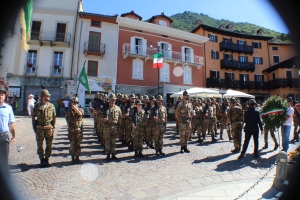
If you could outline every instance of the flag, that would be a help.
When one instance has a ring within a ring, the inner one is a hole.
[[[160,54],[154,54],[153,67],[154,68],[163,68],[163,53],[158,53]]]
[[[295,107],[299,114],[300,114],[300,103],[296,103],[298,104],[295,104]]]
[[[80,82],[86,89],[86,91],[87,89],[89,93],[91,93],[90,88],[90,87],[87,74],[86,73],[86,69],[85,65],[86,61],[85,61],[82,69],[78,79],[79,80],[79,84]]]
[[[22,41],[22,46],[23,50],[27,51],[29,50],[29,46],[27,43],[30,39],[30,33],[31,35],[30,27],[31,19],[33,7],[33,0],[27,0],[27,2],[25,6],[21,9],[20,16],[21,31],[22,33],[21,37]]]

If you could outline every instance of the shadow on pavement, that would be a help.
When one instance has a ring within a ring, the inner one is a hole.
[[[229,156],[233,154],[231,153],[227,153],[229,154],[225,154],[216,156],[210,156],[205,158],[201,160],[196,160],[191,164],[196,164],[204,162],[214,162],[224,159]]]
[[[264,199],[271,199],[275,197],[275,195],[279,193],[279,192],[274,186],[272,187],[267,191],[264,193],[263,193],[261,198]]]
[[[40,168],[40,165],[38,164],[28,165],[24,163],[21,164],[14,165],[10,165],[9,167],[10,171],[10,173],[18,173],[27,171],[31,169]],[[19,171],[16,170],[21,170]]]

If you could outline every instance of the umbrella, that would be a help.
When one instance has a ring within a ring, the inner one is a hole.
[[[242,97],[251,98],[255,98],[255,96],[242,92],[234,90],[229,89],[225,95],[224,93],[224,97]]]
[[[187,90],[186,90],[191,97],[219,97],[222,95],[220,95],[218,90],[214,90],[206,88],[198,87],[193,87],[195,88],[191,88]],[[180,92],[175,93],[170,96],[172,98],[182,96],[183,92],[184,91],[180,91]]]

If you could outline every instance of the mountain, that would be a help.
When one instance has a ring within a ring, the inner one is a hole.
[[[219,20],[211,17],[202,13],[196,13],[188,11],[184,11],[186,12],[176,14],[169,17],[174,21],[171,25],[172,28],[180,29],[181,30],[190,32],[191,31],[196,27],[195,22],[199,20],[201,20],[203,24],[217,28],[222,25],[225,27],[229,24],[233,24],[233,32],[248,34],[256,34],[257,30],[261,28],[263,30],[263,34],[264,36],[268,36],[275,37],[277,42],[291,42],[289,33],[287,34],[282,33],[278,32],[246,22],[235,22],[223,19]]]

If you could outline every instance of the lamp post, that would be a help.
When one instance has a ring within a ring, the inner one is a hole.
[[[220,95],[221,93],[222,97],[221,103],[223,103],[223,95],[227,93],[227,90],[220,89],[219,92]]]

